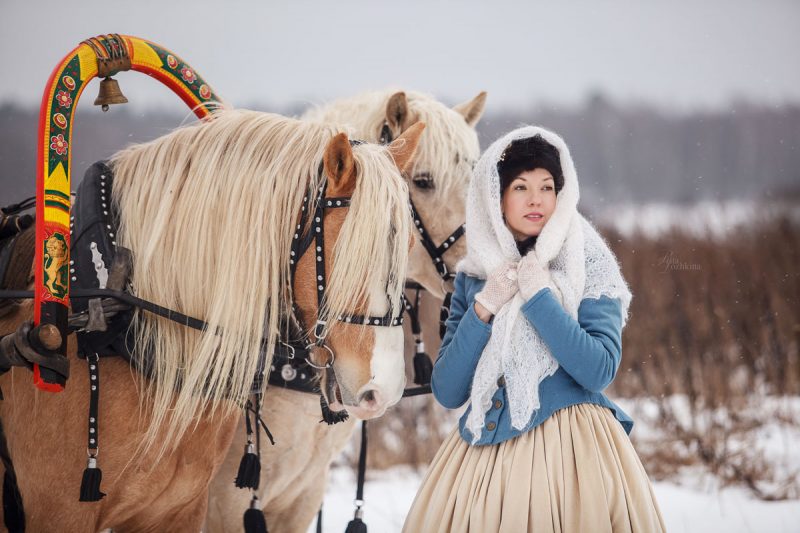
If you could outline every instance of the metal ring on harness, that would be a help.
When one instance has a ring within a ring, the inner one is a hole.
[[[330,361],[325,366],[321,366],[317,365],[306,355],[305,360],[311,367],[321,370],[332,368],[333,364],[335,361],[335,355],[333,351],[330,347],[325,344],[318,345],[314,343],[306,345],[306,350],[310,352],[315,347],[320,347],[326,349],[331,354]]]
[[[296,352],[295,347],[291,345],[279,340],[278,342],[290,350],[290,355],[285,356],[287,360],[288,359],[291,360],[295,359]]]

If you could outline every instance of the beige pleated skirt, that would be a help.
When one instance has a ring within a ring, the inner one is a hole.
[[[439,449],[431,464],[407,516],[403,533],[461,532],[482,533],[545,533],[664,532],[665,527],[649,478],[625,431],[609,409],[595,404],[583,403],[561,409],[533,430],[497,445],[485,446],[470,446],[460,437],[457,426]]]

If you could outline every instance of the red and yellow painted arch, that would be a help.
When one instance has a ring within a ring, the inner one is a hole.
[[[112,75],[121,70],[134,70],[150,75],[170,88],[202,119],[209,117],[222,101],[190,65],[170,51],[152,42],[132,36],[110,34],[86,40],[65,56],[52,72],[43,94],[40,110],[37,158],[37,170],[35,302],[34,324],[54,324],[60,330],[63,341],[60,352],[65,355],[66,349],[70,272],[70,236],[72,125],[78,101],[88,83],[95,77]],[[39,389],[54,392],[63,390],[65,378],[34,365],[34,382]]]

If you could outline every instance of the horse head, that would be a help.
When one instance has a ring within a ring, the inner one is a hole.
[[[473,165],[480,153],[478,139],[475,127],[485,109],[486,93],[482,92],[470,100],[450,108],[430,96],[414,91],[378,91],[364,93],[351,98],[339,100],[323,107],[309,110],[304,116],[317,121],[328,121],[351,125],[360,138],[385,144],[391,142],[419,120],[427,124],[413,162],[403,173],[414,209],[417,239],[409,258],[408,278],[419,283],[440,299],[451,289],[450,281],[454,276],[456,264],[466,252],[465,242],[462,235],[465,213],[466,192]]]
[[[413,164],[404,173],[416,211],[424,230],[411,252],[408,277],[424,286],[437,297],[443,297],[455,272],[456,264],[466,252],[465,240],[457,232],[465,220],[465,191],[471,175],[473,165],[480,153],[475,127],[484,110],[486,93],[482,92],[468,102],[449,108],[437,101],[411,92],[395,92],[387,102],[382,130],[391,132],[392,138],[407,130],[410,123],[421,120],[428,124]]]
[[[323,170],[326,180],[321,221],[324,246],[310,243],[309,248],[313,253],[304,253],[298,260],[294,282],[294,300],[306,325],[325,323],[318,331],[308,331],[309,338],[324,336],[324,343],[312,343],[312,365],[325,369],[321,372],[321,390],[333,411],[345,410],[362,419],[378,417],[401,398],[405,382],[402,328],[398,326],[402,310],[401,294],[405,273],[395,261],[400,257],[406,258],[413,239],[406,206],[407,191],[400,173],[410,166],[424,126],[420,123],[412,126],[386,148],[366,145],[353,146],[344,133],[337,134],[327,145],[323,159]],[[393,162],[393,172],[380,172],[379,158]],[[305,227],[299,223],[301,232],[314,231],[316,219]],[[364,152],[359,165],[353,152]],[[378,157],[368,158],[366,152]]]

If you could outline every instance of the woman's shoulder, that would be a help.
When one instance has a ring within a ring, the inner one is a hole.
[[[482,289],[485,283],[485,280],[473,276],[462,271],[459,271],[454,281],[454,290],[453,297],[468,302],[473,299],[476,294]]]

